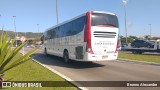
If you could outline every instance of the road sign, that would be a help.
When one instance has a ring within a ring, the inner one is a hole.
[[[27,39],[23,36],[21,36],[20,39],[21,42],[25,42],[26,40]]]

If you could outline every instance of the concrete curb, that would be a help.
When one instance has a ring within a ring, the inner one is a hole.
[[[160,65],[160,63],[150,62],[142,61],[134,60],[126,59],[118,58],[117,62],[118,61],[124,61],[135,62],[140,63],[151,64],[156,65]]]
[[[80,84],[76,82],[72,82],[70,81],[75,81],[71,79],[57,71],[50,67],[44,64],[40,63],[40,62],[35,60],[32,58],[33,61],[39,64],[52,72],[53,72],[58,75],[64,79],[68,81],[72,84],[76,86],[81,90],[90,90],[88,89],[85,87],[84,87]]]
[[[81,90],[90,90],[88,89],[85,87],[84,87],[80,84],[76,82],[72,82],[70,81],[75,81],[71,79],[57,71],[50,67],[46,65],[41,63],[38,61],[37,61],[31,57],[30,57],[32,60],[33,61],[44,67],[54,73],[58,75],[72,84],[77,87]],[[21,52],[20,52],[21,54],[23,53]]]

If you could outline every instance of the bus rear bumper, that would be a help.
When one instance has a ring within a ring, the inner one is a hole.
[[[84,58],[85,61],[104,61],[117,60],[118,54],[119,53],[115,53],[104,55],[99,55],[91,54],[87,53]]]

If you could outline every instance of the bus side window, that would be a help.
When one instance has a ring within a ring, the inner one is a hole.
[[[59,38],[60,36],[59,26],[58,28],[57,26],[56,31],[56,38]]]
[[[47,31],[47,35],[46,40],[50,39],[50,31],[51,30]]]
[[[76,28],[77,24],[76,25],[77,21],[76,21],[77,19],[73,21],[72,24],[72,29],[67,32],[70,33],[70,37],[71,35],[75,35],[76,33],[77,26]]]
[[[82,31],[84,27],[85,23],[85,16],[83,17],[81,17],[78,22],[78,29],[79,27],[78,33]]]
[[[86,19],[84,15],[83,17],[76,19],[74,28],[76,32],[75,34],[76,34],[80,33],[83,29],[85,24],[85,19]]]
[[[47,33],[45,31],[44,36],[44,40],[47,40]]]
[[[70,36],[71,34],[70,33],[72,29],[72,22],[70,22],[66,24],[65,27],[64,36]]]
[[[50,34],[51,35],[50,39],[54,39],[56,35],[55,28],[53,29],[51,29]]]

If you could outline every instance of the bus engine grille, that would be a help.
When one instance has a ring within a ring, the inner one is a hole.
[[[94,31],[94,37],[101,38],[115,38],[117,33],[115,32],[110,32],[98,31]]]

